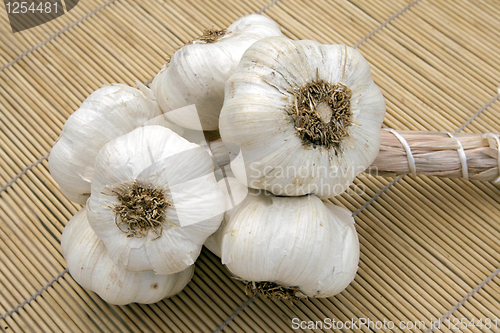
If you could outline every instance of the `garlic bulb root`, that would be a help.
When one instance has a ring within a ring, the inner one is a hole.
[[[122,184],[110,192],[115,194],[120,204],[113,206],[113,211],[116,217],[115,221],[119,229],[125,233],[127,233],[127,237],[135,237],[140,238],[144,236],[151,230],[157,235],[157,238],[161,237],[163,229],[162,221],[165,217],[165,209],[173,206],[171,202],[167,200],[163,191],[159,189],[151,188],[134,180],[131,184]],[[127,227],[123,229],[122,225]]]
[[[210,29],[206,29],[202,35],[196,39],[192,41],[193,44],[198,43],[215,43],[227,34],[232,32],[225,29],[217,29],[214,28]]]
[[[310,82],[294,91],[294,108],[290,112],[294,121],[295,128],[304,145],[313,147],[322,146],[327,149],[334,148],[340,155],[341,143],[349,134],[348,128],[353,124],[352,115],[350,108],[350,100],[352,96],[352,91],[340,82],[334,85],[318,78]]]
[[[273,282],[260,282],[248,281],[235,277],[232,278],[241,282],[245,285],[245,293],[248,295],[250,292],[254,295],[259,294],[269,299],[273,298],[280,299],[284,299],[289,300],[293,304],[294,301],[298,301],[305,296],[300,292],[300,287],[285,287]]]

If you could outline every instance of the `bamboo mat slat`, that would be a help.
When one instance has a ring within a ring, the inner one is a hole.
[[[149,305],[112,306],[78,285],[67,271],[59,243],[64,224],[82,207],[67,201],[48,172],[47,156],[65,121],[91,92],[107,83],[116,82],[134,85],[135,81],[150,82],[166,60],[177,49],[211,27],[224,28],[244,14],[261,11],[279,24],[284,34],[294,39],[312,39],[324,43],[341,43],[357,47],[370,63],[374,79],[386,97],[387,111],[383,126],[397,129],[478,132],[500,132],[500,62],[500,2],[484,0],[379,0],[274,0],[212,1],[190,0],[82,0],[70,12],[46,24],[15,34],[11,33],[6,14],[0,10],[0,330],[20,332],[34,331],[75,332],[292,332],[292,318],[302,321],[321,321],[328,317],[343,321],[366,319],[399,323],[423,321],[425,326],[398,331],[429,332],[430,321],[445,320],[437,332],[456,332],[447,325],[463,319],[500,318],[500,279],[497,275],[500,264],[500,189],[491,183],[431,177],[399,177],[395,179],[361,174],[346,193],[330,200],[353,211],[361,246],[361,258],[357,277],[345,291],[333,298],[306,300],[293,305],[288,302],[246,295],[242,284],[232,279],[218,258],[205,249],[196,264],[195,277],[180,295]],[[462,332],[500,332],[497,328],[468,328]],[[354,332],[389,332],[393,330],[362,327]],[[308,328],[304,332],[322,332],[331,330]]]

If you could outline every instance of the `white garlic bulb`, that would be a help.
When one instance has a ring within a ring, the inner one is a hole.
[[[186,128],[194,129],[191,114],[168,114],[168,112],[195,103],[203,130],[218,130],[218,118],[224,99],[224,87],[227,80],[236,68],[245,50],[256,41],[265,37],[282,35],[279,26],[271,19],[258,14],[251,14],[240,18],[226,29],[220,30],[207,30],[203,36],[184,46],[176,52],[155,78],[151,87],[161,108],[169,120]]]
[[[134,302],[147,304],[157,302],[166,297],[173,296],[182,290],[189,282],[194,272],[194,265],[181,272],[170,275],[158,275],[151,272],[130,272],[116,265],[107,254],[105,246],[89,225],[85,208],[79,211],[68,223],[63,232],[61,242],[62,251],[67,263],[69,271],[75,281],[85,288],[94,291],[105,301],[112,304],[123,305]]]
[[[211,158],[203,148],[182,138],[170,130],[160,126],[148,126],[138,128],[127,134],[109,142],[100,151],[95,162],[95,170],[91,188],[91,195],[87,203],[88,218],[92,228],[105,245],[113,261],[131,271],[145,271],[152,270],[158,274],[172,274],[184,270],[195,262],[207,237],[217,230],[220,224],[225,207],[224,197],[217,185]]]
[[[65,196],[74,202],[84,205],[90,194],[90,184],[94,171],[94,161],[97,154],[104,144],[111,140],[129,132],[155,117],[161,115],[161,111],[157,104],[151,91],[146,87],[138,83],[139,89],[133,88],[123,84],[106,85],[92,93],[82,104],[80,108],[70,116],[63,127],[61,135],[51,150],[49,158],[49,170]]]
[[[353,218],[348,210],[334,205],[329,202],[322,202],[317,196],[289,197],[277,197],[265,191],[251,190],[247,198],[226,217],[219,231],[220,235],[214,235],[215,239],[220,239],[221,258],[224,265],[237,277],[248,282],[250,287],[255,287],[264,293],[273,291],[265,290],[265,286],[276,287],[297,297],[330,297],[344,290],[354,278],[358,267],[360,248]]]
[[[380,130],[385,112],[385,101],[379,89],[373,82],[368,62],[355,49],[342,45],[325,45],[312,41],[294,41],[284,37],[270,37],[257,42],[246,51],[236,71],[227,82],[224,105],[220,117],[220,133],[223,141],[239,145],[245,162],[246,179],[237,178],[248,183],[249,187],[268,190],[277,195],[292,196],[315,194],[323,198],[337,195],[346,190],[356,176],[367,168],[376,157],[380,146]]]

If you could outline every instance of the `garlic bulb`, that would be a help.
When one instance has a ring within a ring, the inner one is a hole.
[[[172,274],[184,270],[195,262],[207,237],[219,227],[225,207],[224,197],[217,186],[211,158],[203,148],[182,138],[170,130],[160,126],[149,126],[138,128],[129,133],[111,141],[102,148],[96,158],[94,175],[91,188],[91,195],[87,203],[88,218],[91,226],[106,247],[113,261],[131,271],[145,271],[152,270],[158,274]]]
[[[322,202],[317,196],[289,197],[277,197],[265,191],[251,190],[247,198],[226,217],[219,232],[222,263],[237,277],[247,282],[249,286],[269,295],[274,295],[273,290],[279,290],[278,296],[303,297],[330,297],[344,290],[354,278],[358,267],[360,247],[353,219],[349,210],[333,205],[329,202]]]
[[[239,180],[246,181],[249,187],[268,190],[277,195],[292,196],[315,194],[323,198],[337,195],[346,190],[356,176],[367,168],[376,157],[380,144],[380,130],[385,111],[385,101],[380,91],[371,78],[369,64],[358,51],[343,45],[325,45],[312,41],[295,41],[282,37],[270,37],[257,42],[246,51],[237,69],[227,82],[224,105],[220,117],[220,133],[223,141],[239,145],[244,159],[247,179],[243,180],[235,173]]]
[[[207,30],[203,36],[184,46],[176,52],[155,78],[151,87],[162,110],[166,113],[169,120],[183,127],[193,129],[193,121],[190,114],[168,114],[168,112],[195,103],[203,130],[217,130],[219,114],[223,104],[225,83],[236,68],[245,50],[256,41],[265,37],[282,35],[279,27],[272,19],[256,14],[251,14],[240,18],[226,29],[220,30]]]
[[[130,272],[116,265],[107,254],[105,247],[89,225],[85,208],[79,211],[68,223],[63,232],[61,242],[63,254],[67,262],[69,271],[75,281],[85,288],[96,292],[102,299],[111,304],[122,305],[134,302],[141,303],[155,303],[166,297],[173,296],[182,290],[189,282],[194,272],[194,265],[181,272],[170,275],[158,275],[151,272]]]
[[[58,140],[52,148],[49,159],[49,171],[58,184],[63,194],[71,200],[83,205],[86,201],[90,194],[90,184],[94,171],[94,161],[98,152],[104,144],[111,140],[129,132],[155,117],[161,115],[161,111],[158,106],[151,91],[146,87],[138,83],[139,89],[134,88],[121,84],[114,84],[100,88],[94,92],[82,103],[81,107],[70,116],[63,127],[62,132]]]

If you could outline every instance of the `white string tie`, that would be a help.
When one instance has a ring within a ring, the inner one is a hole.
[[[416,165],[415,160],[411,151],[410,145],[408,143],[405,138],[392,128],[384,128],[382,129],[391,133],[396,136],[396,138],[400,141],[402,145],[405,150],[407,156],[410,172],[413,176],[417,176],[416,169]]]
[[[499,136],[491,132],[483,134],[483,138],[484,138],[488,140],[490,148],[495,149],[497,149],[498,156],[497,157],[497,161],[499,177],[491,182],[496,183],[500,182],[500,141]],[[496,143],[496,148],[495,146]]]
[[[457,151],[461,165],[462,172],[462,176],[465,180],[469,180],[468,168],[467,163],[467,159],[465,151],[461,142],[455,135],[447,131],[443,133],[445,133],[452,138],[456,140],[458,147]]]

